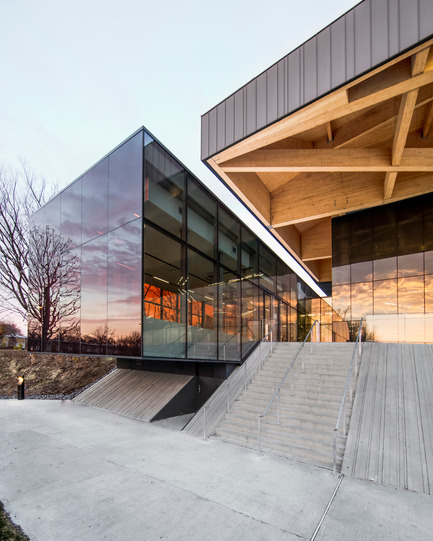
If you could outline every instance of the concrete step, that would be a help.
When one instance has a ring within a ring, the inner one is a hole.
[[[320,400],[337,402],[341,402],[344,390],[343,386],[339,388],[331,387],[319,387],[309,388],[306,386],[294,385],[293,390],[291,385],[283,385],[280,389],[280,398],[285,397],[285,398],[301,396],[302,397],[315,397]],[[252,396],[257,394],[258,397],[271,399],[277,390],[277,386],[267,385],[259,385],[258,383],[251,386],[247,390],[242,392],[247,396]]]
[[[276,418],[267,416],[261,419],[261,430],[262,434],[278,434],[278,437],[292,441],[293,440],[305,439],[316,445],[323,445],[327,447],[333,443],[333,427],[325,428],[323,426],[311,428],[304,426],[296,425],[292,425],[288,423],[287,419],[281,419],[279,424]],[[239,416],[229,414],[220,425],[221,428],[229,428],[244,434],[257,434],[258,430],[258,426],[257,419],[249,418],[239,418]]]
[[[335,425],[336,421],[337,421],[339,409],[324,411],[324,409],[320,407],[307,409],[293,405],[286,407],[280,403],[280,418],[284,419],[286,417],[296,417],[301,420],[318,422],[316,421],[327,422]],[[243,401],[234,404],[230,411],[247,414],[257,417],[265,411],[266,406],[260,406],[259,404],[247,403]],[[276,417],[277,415],[277,405],[272,405],[269,411],[269,415]],[[347,417],[351,414],[351,410],[347,409],[346,413]]]
[[[291,382],[292,378],[296,382],[305,382],[309,384],[321,385],[325,383],[327,384],[345,385],[347,379],[347,375],[316,374],[306,373],[289,373],[286,379],[287,382]],[[270,383],[279,385],[283,378],[281,375],[270,372],[268,373],[262,373],[256,376],[253,381],[254,383],[259,382]]]
[[[318,438],[318,436],[313,434],[311,436],[307,433],[299,432],[290,432],[286,430],[273,428],[262,424],[261,429],[261,439],[273,439],[276,443],[284,445],[292,444],[316,451],[320,451],[332,455],[333,449],[332,434],[328,434],[328,438]],[[257,443],[258,433],[256,426],[254,429],[245,427],[240,428],[233,424],[223,422],[218,428],[216,434],[220,435],[223,430],[232,430],[241,436],[255,438]],[[340,446],[340,452],[345,450]]]
[[[308,429],[328,432],[333,431],[336,422],[326,421],[320,421],[304,419],[294,416],[285,415],[283,416],[280,415],[280,419],[288,426],[304,428]],[[248,412],[238,411],[231,411],[227,419],[240,424],[244,423],[247,424],[257,426],[257,416]],[[276,415],[269,416],[269,415],[264,418],[267,422],[276,423],[277,419]]]
[[[295,386],[293,394],[292,391],[291,386],[283,386],[280,390],[280,399],[288,400],[297,402],[305,400],[307,402],[313,400],[316,402],[322,402],[336,404],[340,404],[343,396],[343,389],[337,393],[329,389],[326,389],[319,393],[315,392],[315,389],[301,389]],[[244,397],[255,397],[270,400],[275,393],[277,388],[257,385],[254,386],[250,385],[245,392],[244,390],[239,398]]]
[[[331,395],[335,397],[342,397],[344,390],[345,384],[338,385],[326,382],[318,383],[310,383],[303,381],[294,381],[292,386],[292,381],[286,381],[281,388],[281,391],[288,393],[304,393],[309,392],[318,395]],[[255,381],[255,380],[248,386],[254,393],[255,391],[273,394],[277,389],[280,383],[274,383]]]
[[[261,451],[265,453],[271,453],[291,459],[321,466],[331,469],[333,462],[333,452],[316,450],[307,446],[304,446],[298,443],[286,442],[273,438],[267,436],[263,436],[261,442]],[[257,437],[253,437],[246,435],[238,434],[228,429],[221,430],[217,429],[216,436],[217,438],[227,442],[245,446],[253,449],[257,449]],[[342,453],[337,454],[337,466],[340,466],[342,462]]]
[[[283,401],[293,404],[299,403],[306,404],[325,404],[334,407],[340,407],[342,397],[331,394],[323,395],[318,395],[315,393],[308,393],[308,390],[304,393],[297,393],[293,395],[283,388],[280,392],[280,402]],[[273,396],[266,393],[253,392],[250,388],[241,395],[246,398],[265,398],[269,395],[269,401]]]
[[[325,356],[327,357],[316,355],[302,355],[297,358],[293,366],[296,366],[304,361],[304,364],[330,365],[334,364],[339,365],[345,365],[350,366],[351,356],[342,355],[334,356]],[[295,358],[287,355],[271,354],[266,362],[267,364],[271,363],[280,364],[290,365]]]

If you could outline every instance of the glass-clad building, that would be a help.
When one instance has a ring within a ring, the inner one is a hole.
[[[201,184],[183,165],[148,132],[143,127],[52,199],[32,217],[31,255],[30,275],[34,284],[29,323],[29,348],[36,351],[115,356],[132,359],[131,366],[150,366],[145,360],[182,360],[229,364],[242,362],[260,341],[274,328],[274,339],[285,341],[303,340],[315,318],[322,324],[313,339],[327,341],[349,339],[349,333],[325,300],[320,298],[282,261]]]

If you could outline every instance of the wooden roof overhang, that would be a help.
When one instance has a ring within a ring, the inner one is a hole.
[[[270,229],[281,242],[318,281],[331,281],[332,257],[331,218],[345,213],[404,199],[433,191],[433,40],[432,38],[337,89],[210,157],[205,161]]]

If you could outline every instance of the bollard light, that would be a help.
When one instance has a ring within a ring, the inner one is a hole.
[[[17,398],[18,400],[22,400],[25,398],[24,383],[24,377],[20,376],[17,379]]]

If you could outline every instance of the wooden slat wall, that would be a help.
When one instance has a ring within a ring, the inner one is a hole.
[[[74,401],[114,412],[125,416],[150,422],[187,383],[191,380],[192,376],[132,370],[117,369],[76,397]]]
[[[376,344],[366,344],[364,352],[342,472],[353,477],[370,480],[427,494],[433,494],[433,392],[433,346],[410,344]]]

